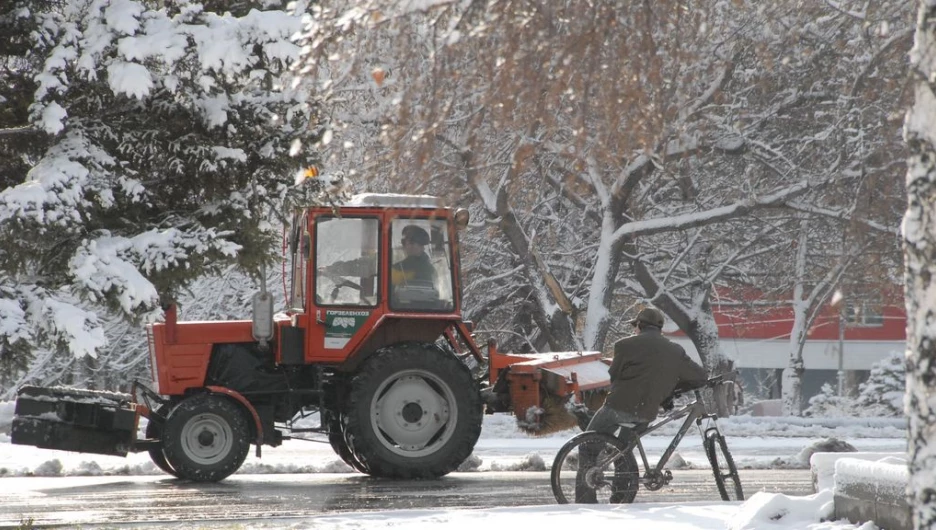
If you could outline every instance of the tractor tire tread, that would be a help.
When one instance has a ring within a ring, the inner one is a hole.
[[[163,427],[163,454],[178,477],[196,482],[218,482],[238,470],[243,463],[250,449],[252,430],[245,411],[231,399],[220,395],[204,393],[191,396],[183,400],[171,410]],[[186,423],[194,417],[207,411],[215,415],[230,426],[232,435],[231,448],[221,460],[212,464],[201,464],[194,461],[187,455],[185,445],[182,440],[182,431]]]
[[[402,343],[382,349],[367,361],[352,381],[350,400],[353,405],[349,411],[345,434],[350,449],[370,475],[383,478],[414,479],[440,477],[453,471],[470,456],[481,433],[483,407],[479,388],[466,365],[434,344],[422,343]],[[455,397],[456,421],[455,431],[439,450],[429,455],[409,458],[391,452],[384,447],[373,430],[370,420],[370,408],[374,393],[387,377],[407,369],[429,370],[445,382]]]

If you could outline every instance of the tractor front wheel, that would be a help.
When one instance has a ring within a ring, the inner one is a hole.
[[[368,472],[356,458],[345,439],[345,430],[339,412],[324,411],[322,415],[324,424],[328,426],[328,439],[331,446],[334,451],[343,461],[354,469],[363,473]]]
[[[199,394],[182,400],[169,414],[163,427],[162,450],[168,463],[179,478],[200,482],[217,482],[235,472],[245,460],[251,443],[251,430],[245,414],[240,407],[228,398],[210,394]]]
[[[162,446],[163,430],[162,421],[150,418],[147,425],[145,433],[146,438],[152,440],[159,440],[159,445],[154,445],[149,447],[148,452],[153,463],[161,470],[178,478],[178,476],[174,469],[169,465],[163,452]]]
[[[481,432],[482,408],[480,392],[467,366],[456,357],[432,344],[409,343],[388,347],[376,353],[353,379],[345,434],[354,455],[372,476],[392,478],[435,478],[453,471],[470,456]]]

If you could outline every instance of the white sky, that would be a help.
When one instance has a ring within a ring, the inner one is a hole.
[[[775,529],[794,530],[874,530],[872,523],[860,527],[843,522],[820,522],[831,510],[831,489],[812,496],[794,497],[771,493],[747,491],[746,503],[649,503],[616,506],[558,505],[472,510],[445,509],[433,510],[404,510],[326,515],[290,521],[291,529],[342,530],[382,527],[401,529],[459,528],[516,530],[525,527],[541,529],[610,526],[620,528],[666,530],[698,529],[751,530]],[[776,419],[737,417],[718,421],[740,468],[807,467],[805,458],[812,443],[833,435],[854,445],[860,451],[906,453],[906,432],[898,427],[903,420],[837,418],[823,421],[783,418]],[[127,458],[55,451],[10,444],[8,429],[13,410],[12,402],[0,402],[0,476],[49,475],[50,488],[61,475],[160,475],[145,453],[130,454]],[[512,416],[500,414],[485,416],[482,434],[475,451],[478,472],[497,470],[547,470],[556,451],[577,429],[535,438],[518,431]],[[262,460],[251,451],[240,473],[352,472],[332,451],[328,444],[288,439],[280,448],[264,447]],[[707,464],[697,432],[684,438],[677,453],[692,466],[704,468]],[[655,435],[644,440],[650,457],[660,454],[670,439]],[[243,521],[236,524],[239,529],[282,528],[284,524]],[[0,477],[0,499],[5,489]],[[204,522],[190,528],[204,528]]]

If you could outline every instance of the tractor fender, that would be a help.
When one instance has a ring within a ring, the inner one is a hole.
[[[389,316],[383,315],[367,333],[356,350],[340,365],[340,370],[347,372],[355,372],[372,356],[377,352],[391,345],[414,342],[432,343],[441,337],[455,319],[449,318],[441,318],[436,315],[412,316],[403,316],[399,315]]]
[[[259,459],[261,455],[261,448],[263,440],[263,429],[259,415],[253,406],[243,395],[238,392],[225,387],[217,386],[207,386],[206,389],[211,393],[223,395],[233,399],[242,405],[250,414],[253,420],[256,431],[256,455]]]

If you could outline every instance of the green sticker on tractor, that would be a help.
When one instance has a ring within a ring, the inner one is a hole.
[[[368,311],[326,310],[325,323],[326,329],[325,333],[324,346],[327,349],[340,349],[345,347],[350,340],[371,314]]]

